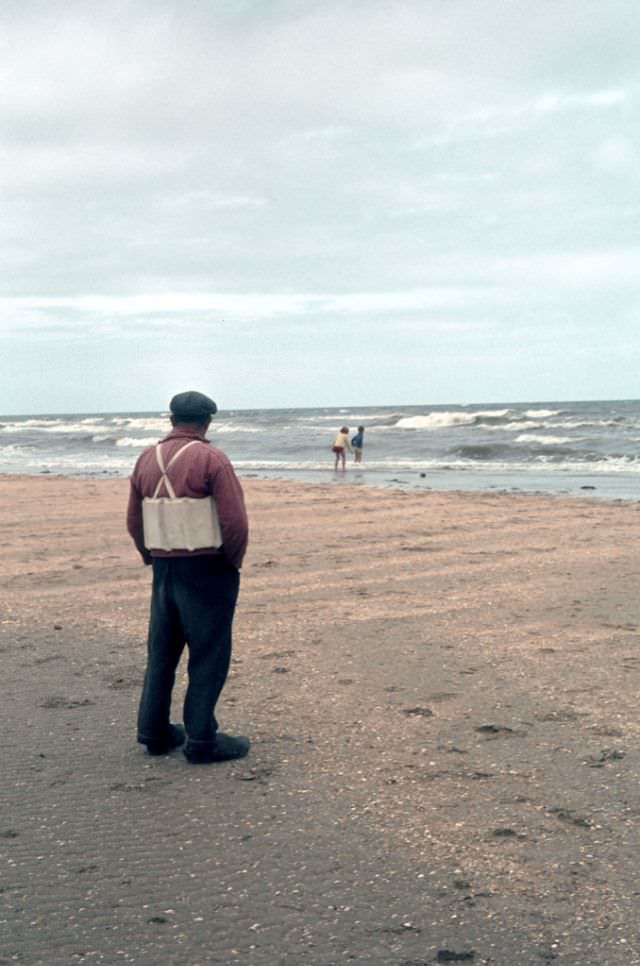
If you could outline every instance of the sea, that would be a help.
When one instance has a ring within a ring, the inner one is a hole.
[[[640,496],[640,401],[636,400],[584,402],[502,403],[475,405],[445,405],[223,410],[214,418],[207,438],[228,453],[240,477],[298,480],[313,483],[352,484],[415,489],[544,492],[607,499],[638,500]],[[163,437],[170,428],[167,411],[0,416],[0,472],[7,474],[57,474],[80,477],[127,477],[140,451]],[[331,447],[342,424],[354,434],[359,425],[365,426],[364,460],[359,466],[349,456],[346,472],[335,472]]]

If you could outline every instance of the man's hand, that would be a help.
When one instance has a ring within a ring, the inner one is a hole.
[[[147,566],[151,565],[152,561],[152,556],[150,552],[146,549],[140,551],[143,562]]]

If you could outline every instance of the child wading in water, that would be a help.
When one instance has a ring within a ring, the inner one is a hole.
[[[358,426],[358,433],[352,437],[351,444],[354,454],[355,463],[361,463],[362,461],[365,426]]]
[[[338,470],[340,462],[342,470],[346,470],[346,450],[352,451],[352,447],[349,441],[349,427],[343,426],[337,435],[332,450],[335,455],[335,459],[334,470]]]

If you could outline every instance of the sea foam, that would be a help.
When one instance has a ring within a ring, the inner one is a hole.
[[[516,437],[515,442],[520,443],[534,444],[546,446],[565,445],[579,442],[581,438],[575,437],[557,436],[525,433]]]
[[[477,414],[473,413],[453,412],[434,412],[427,415],[423,415],[404,417],[398,420],[395,425],[396,428],[405,429],[424,429],[433,430],[458,426],[473,425],[477,419]]]

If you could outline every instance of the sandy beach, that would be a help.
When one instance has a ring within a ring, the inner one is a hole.
[[[0,813],[0,964],[130,963],[161,966],[328,966],[350,962],[419,966],[448,962],[529,966],[630,966],[640,964],[638,850],[640,740],[638,627],[640,623],[638,533],[640,504],[505,493],[437,493],[257,480],[243,482],[252,526],[236,621],[232,673],[217,711],[224,730],[250,735],[253,749],[245,761],[205,767],[188,766],[181,753],[150,759],[135,742],[135,715],[144,665],[150,572],[142,565],[124,529],[127,481],[0,476],[2,544],[0,640],[3,679]],[[180,720],[180,686],[173,718]]]

